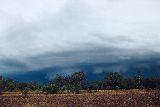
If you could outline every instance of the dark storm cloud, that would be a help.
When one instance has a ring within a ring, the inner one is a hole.
[[[59,1],[55,0],[14,0],[16,1],[8,0],[0,1],[0,57],[1,63],[0,68],[0,72],[20,72],[35,71],[51,67],[58,68],[60,72],[67,72],[69,73],[82,68],[78,66],[85,64],[94,65],[105,63],[109,70],[113,68],[118,69],[127,69],[127,64],[120,65],[119,62],[128,62],[136,60],[144,60],[156,56],[158,59],[160,52],[160,17],[159,13],[160,7],[160,2],[156,0],[133,0],[129,1],[123,0],[103,0],[99,1],[87,0],[63,0]],[[107,68],[99,66],[94,68],[95,73],[100,72]],[[116,63],[118,63],[116,66],[110,66]],[[67,71],[63,70],[67,68]]]

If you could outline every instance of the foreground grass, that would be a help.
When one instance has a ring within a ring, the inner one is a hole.
[[[80,92],[80,94],[65,93],[61,94],[48,94],[48,95],[41,93],[29,92],[25,98],[21,92],[13,92],[12,93],[6,92],[1,94],[3,95],[0,95],[0,107],[160,107],[160,90],[108,90],[92,91],[91,93],[87,93],[89,92],[83,90],[83,91]]]

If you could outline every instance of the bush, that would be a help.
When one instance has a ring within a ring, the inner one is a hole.
[[[158,89],[160,86],[160,80],[156,78],[152,77],[144,79],[143,80],[143,84],[144,88],[149,89]]]
[[[72,92],[74,93],[79,94],[79,90],[81,89],[81,85],[77,84],[76,84],[72,86],[71,91]]]
[[[135,82],[133,78],[125,78],[123,81],[123,87],[121,88],[126,89],[134,89],[135,87]]]
[[[49,84],[43,87],[43,92],[47,92],[47,94],[54,94],[58,92],[59,91],[59,87],[55,84]]]
[[[29,96],[28,95],[28,92],[31,90],[27,87],[24,87],[26,88],[22,91],[22,95],[25,97]]]

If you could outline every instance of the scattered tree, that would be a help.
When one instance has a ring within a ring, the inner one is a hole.
[[[111,72],[107,74],[103,80],[95,80],[97,81],[91,80],[86,80],[86,77],[84,72],[76,72],[70,75],[58,75],[54,78],[52,82],[47,84],[41,84],[34,82],[29,82],[27,83],[23,82],[19,82],[15,81],[12,79],[3,79],[1,75],[0,78],[0,93],[4,91],[18,91],[16,90],[22,91],[23,96],[26,97],[29,91],[33,91],[42,92],[42,91],[48,94],[60,93],[67,90],[67,91],[75,93],[79,93],[81,89],[82,90],[89,90],[87,91],[95,90],[100,91],[98,90],[111,89],[135,89],[139,88],[152,89],[160,89],[160,78],[156,78],[152,77],[148,78],[142,78],[141,69],[137,69],[135,78],[132,78],[124,77],[118,72]]]
[[[120,73],[116,72],[112,72],[108,74],[107,74],[106,78],[105,76],[106,84],[108,89],[120,89],[122,87],[123,83],[123,77]]]

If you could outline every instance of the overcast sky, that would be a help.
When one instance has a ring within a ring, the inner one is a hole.
[[[58,67],[56,66],[65,67],[74,66],[75,64],[88,63],[104,63],[115,62],[121,60],[131,60],[131,57],[145,56],[153,53],[160,54],[160,0],[0,0],[0,72],[3,73],[3,72],[30,71],[44,68],[49,67]]]

